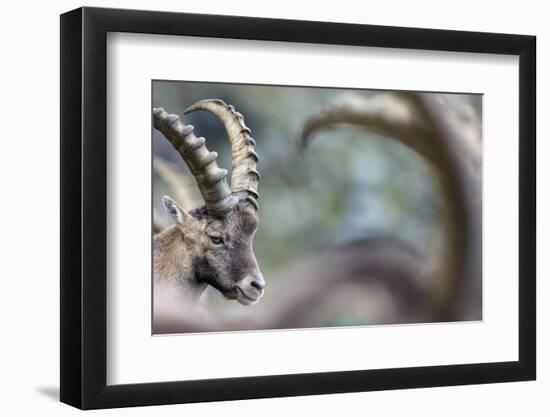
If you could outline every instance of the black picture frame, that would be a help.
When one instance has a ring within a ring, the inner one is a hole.
[[[536,378],[536,191],[536,38],[532,36],[287,20],[162,12],[93,8],[84,7],[61,15],[61,366],[61,401],[79,408],[88,409],[319,394],[532,380]],[[519,308],[519,361],[505,362],[265,376],[107,386],[107,311],[106,259],[107,229],[106,42],[108,32],[121,32],[277,41],[514,55],[519,56]]]

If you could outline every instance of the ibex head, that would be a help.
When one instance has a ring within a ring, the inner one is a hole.
[[[175,115],[170,115],[161,108],[153,109],[154,125],[169,140],[185,161],[195,178],[205,203],[202,207],[187,212],[169,197],[163,197],[163,204],[175,224],[174,232],[180,248],[176,252],[180,262],[186,264],[184,269],[189,272],[187,280],[211,285],[229,299],[235,299],[243,305],[254,304],[262,297],[265,283],[252,249],[253,237],[258,226],[257,206],[259,174],[256,169],[258,157],[254,150],[255,142],[250,136],[250,131],[244,123],[243,116],[221,100],[202,100],[187,109],[184,114],[197,110],[207,110],[217,116],[224,125],[231,144],[232,154],[232,168],[231,187],[226,183],[227,170],[219,168],[216,163],[217,153],[208,151],[205,145],[205,139],[194,135],[192,125],[186,125]]]

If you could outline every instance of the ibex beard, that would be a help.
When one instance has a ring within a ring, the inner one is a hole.
[[[232,166],[231,187],[225,182],[228,171],[217,166],[217,153],[208,151],[205,138],[195,136],[193,126],[184,124],[177,115],[169,114],[159,107],[153,110],[154,125],[173,146],[184,160],[195,179],[205,204],[200,207],[187,212],[172,198],[163,196],[163,205],[174,224],[154,237],[154,321],[156,329],[161,321],[176,320],[196,305],[203,293],[209,285],[216,289],[226,298],[248,306],[258,302],[264,293],[265,282],[253,252],[253,238],[259,223],[257,213],[259,196],[257,190],[260,176],[257,169],[258,156],[254,150],[255,142],[250,135],[250,130],[244,123],[243,116],[232,107],[217,99],[209,99],[197,102],[186,110],[184,114],[197,110],[205,110],[214,114],[224,125],[232,149]]]

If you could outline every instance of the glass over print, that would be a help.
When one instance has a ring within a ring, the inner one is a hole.
[[[481,320],[481,127],[482,95],[430,93],[153,80],[153,118],[153,334],[168,333],[308,328]]]

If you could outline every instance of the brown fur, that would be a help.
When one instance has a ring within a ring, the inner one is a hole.
[[[181,207],[182,220],[154,237],[154,284],[156,292],[168,288],[180,293],[185,303],[196,302],[209,284],[221,292],[228,299],[240,299],[245,296],[239,288],[239,283],[248,276],[263,281],[252,248],[253,237],[258,225],[257,213],[249,204],[240,203],[224,217],[219,218],[208,215],[204,207],[198,208],[186,214]],[[222,241],[213,243],[212,238]],[[250,289],[255,297],[254,289]],[[257,296],[261,296],[261,290]]]

